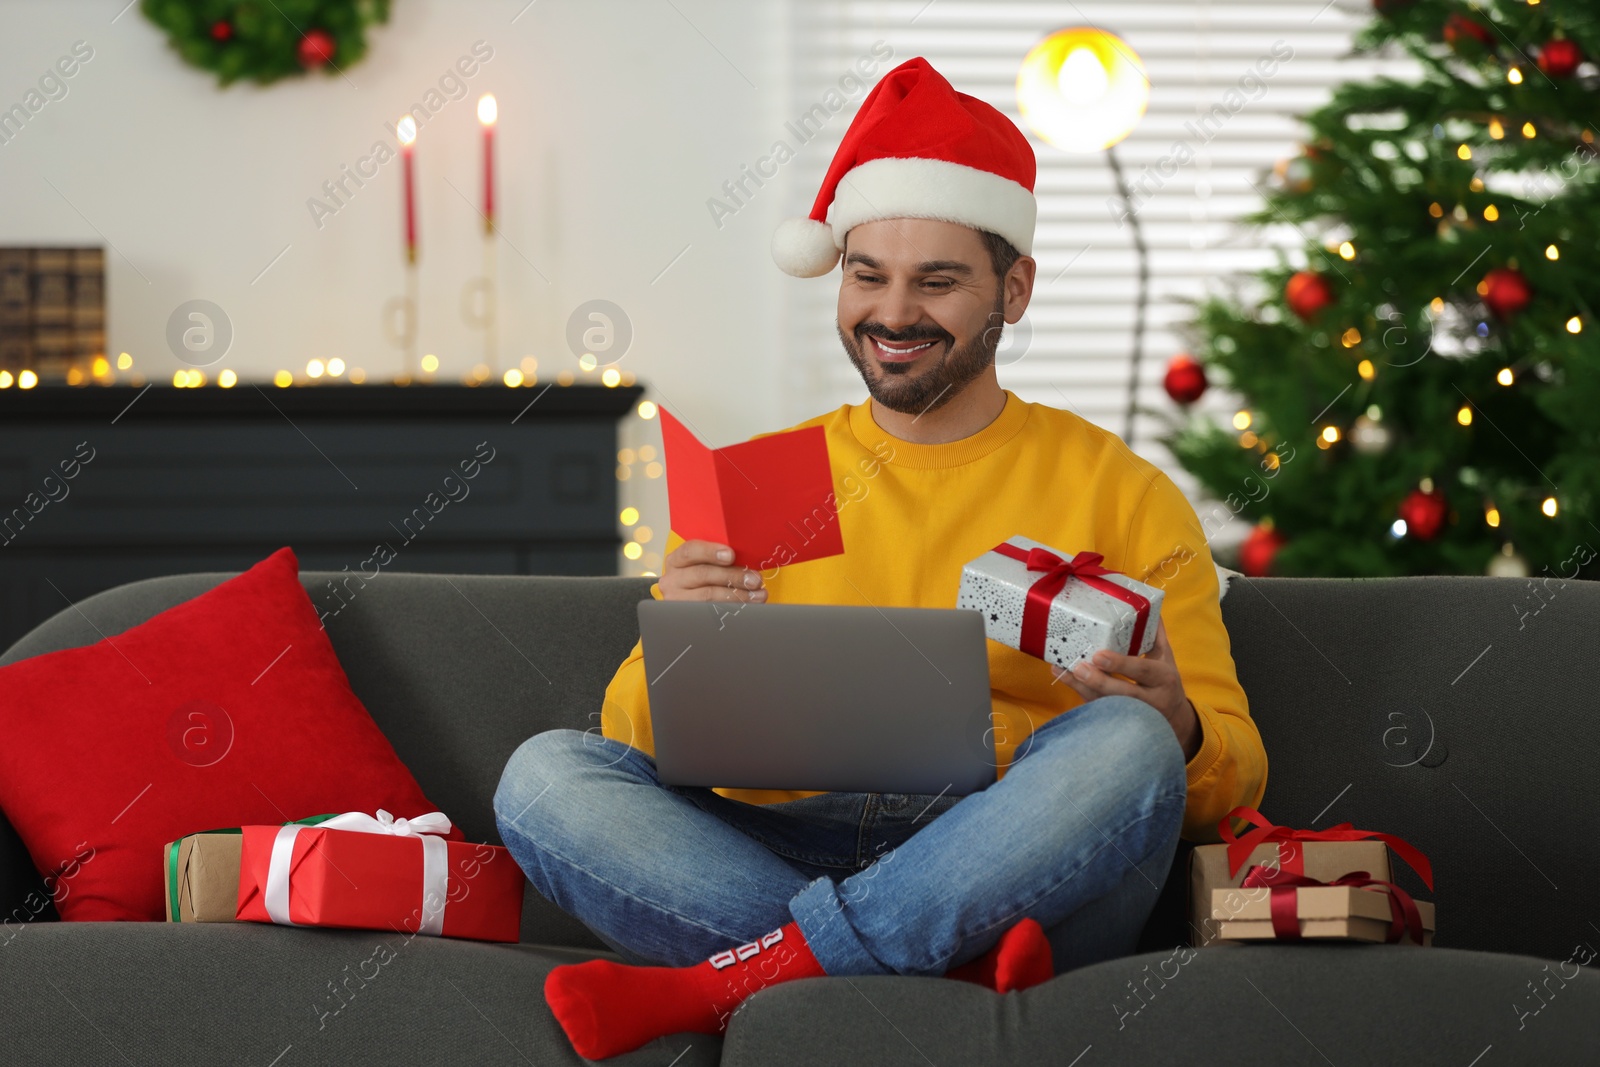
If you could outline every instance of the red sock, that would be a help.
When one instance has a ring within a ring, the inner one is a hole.
[[[544,985],[545,998],[576,1051],[586,1059],[602,1059],[638,1048],[656,1037],[679,1032],[720,1033],[734,1009],[754,992],[779,982],[825,975],[795,922],[791,922],[757,940],[716,954],[707,961],[688,967],[643,967],[598,960],[553,968]]]
[[[994,947],[983,955],[946,972],[945,976],[985,986],[1001,993],[1025,989],[1054,978],[1053,953],[1042,927],[1035,919],[1023,918],[1004,933]]]

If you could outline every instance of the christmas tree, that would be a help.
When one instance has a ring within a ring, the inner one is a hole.
[[[1235,565],[1254,575],[1529,574],[1536,578],[1600,578],[1600,169],[1594,125],[1600,113],[1600,5],[1591,0],[1377,1],[1373,21],[1356,35],[1355,52],[1409,53],[1421,67],[1414,81],[1385,77],[1339,86],[1327,105],[1307,116],[1304,153],[1276,167],[1263,209],[1242,221],[1251,226],[1292,223],[1308,238],[1302,255],[1249,279],[1265,296],[1245,297],[1249,284],[1199,302],[1188,339],[1194,354],[1174,357],[1165,385],[1182,412],[1168,412],[1167,447],[1221,505],[1203,518],[1209,538],[1230,522],[1251,524]],[[1235,391],[1244,401],[1226,427],[1186,410],[1209,381]]]

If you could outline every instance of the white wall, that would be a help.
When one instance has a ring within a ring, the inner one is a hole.
[[[622,364],[718,446],[779,426],[779,280],[767,247],[787,196],[782,175],[719,230],[705,201],[769,146],[785,118],[787,2],[714,0],[395,0],[389,24],[373,29],[366,59],[339,75],[218,89],[212,75],[183,64],[160,31],[124,0],[7,0],[0,9],[0,109],[19,103],[57,59],[85,41],[94,55],[0,152],[0,244],[107,244],[109,351],[128,351],[149,379],[168,382],[181,365],[165,346],[165,324],[176,305],[198,297],[218,303],[232,319],[236,340],[223,363],[247,381],[337,355],[381,381],[400,371],[401,357],[382,332],[383,308],[404,289],[400,164],[392,161],[318,228],[306,202],[392,132],[393,122],[481,39],[494,52],[456,99],[423,126],[418,143],[421,350],[439,355],[442,378],[459,378],[481,358],[482,340],[459,315],[463,285],[483,271],[477,96],[491,90],[498,97],[501,365],[533,354],[545,379],[577,362],[563,341],[566,317],[580,302],[603,297],[624,308],[636,338]],[[666,492],[637,471],[621,491],[665,540]],[[659,443],[658,427],[633,418],[624,428],[624,444]]]

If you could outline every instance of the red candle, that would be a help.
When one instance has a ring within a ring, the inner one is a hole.
[[[479,120],[483,128],[483,213],[485,221],[485,232],[491,234],[494,230],[495,205],[494,200],[494,185],[493,142],[494,128],[497,118],[497,106],[495,98],[492,94],[484,94],[479,100],[477,110]]]
[[[400,141],[403,166],[403,184],[406,254],[409,263],[416,263],[416,229],[413,157],[416,128],[414,119],[408,115],[400,120],[396,127],[397,135]]]

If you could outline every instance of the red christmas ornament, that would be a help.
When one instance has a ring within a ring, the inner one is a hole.
[[[1537,59],[1537,64],[1540,70],[1552,78],[1565,78],[1571,76],[1583,61],[1582,51],[1576,43],[1569,39],[1555,39],[1543,46]]]
[[[301,65],[307,69],[316,69],[331,61],[336,51],[336,45],[331,35],[320,29],[312,29],[301,38],[297,48],[298,59]]]
[[[1524,309],[1531,300],[1532,291],[1524,275],[1514,268],[1498,268],[1488,271],[1480,285],[1483,302],[1498,316],[1505,320]]]
[[[1441,530],[1448,515],[1448,504],[1443,493],[1436,489],[1426,493],[1419,489],[1413,489],[1401,503],[1398,510],[1407,527],[1407,533],[1421,541],[1429,541],[1435,538]]]
[[[1164,380],[1164,388],[1174,402],[1187,406],[1200,398],[1208,386],[1203,367],[1187,354],[1180,353],[1170,360]]]
[[[1272,528],[1257,524],[1240,546],[1240,562],[1243,573],[1250,577],[1268,577],[1275,556],[1280,548],[1287,542],[1287,538]]]
[[[210,35],[216,42],[225,42],[231,39],[233,32],[233,27],[227,20],[218,20],[211,25],[210,30]]]
[[[1313,271],[1301,271],[1291,276],[1285,287],[1285,298],[1292,311],[1303,320],[1309,321],[1323,308],[1334,301],[1333,291],[1325,277]]]
[[[1458,13],[1452,13],[1446,21],[1443,28],[1444,39],[1451,47],[1459,52],[1469,38],[1485,48],[1492,50],[1495,44],[1495,36],[1491,29],[1479,22]]]

